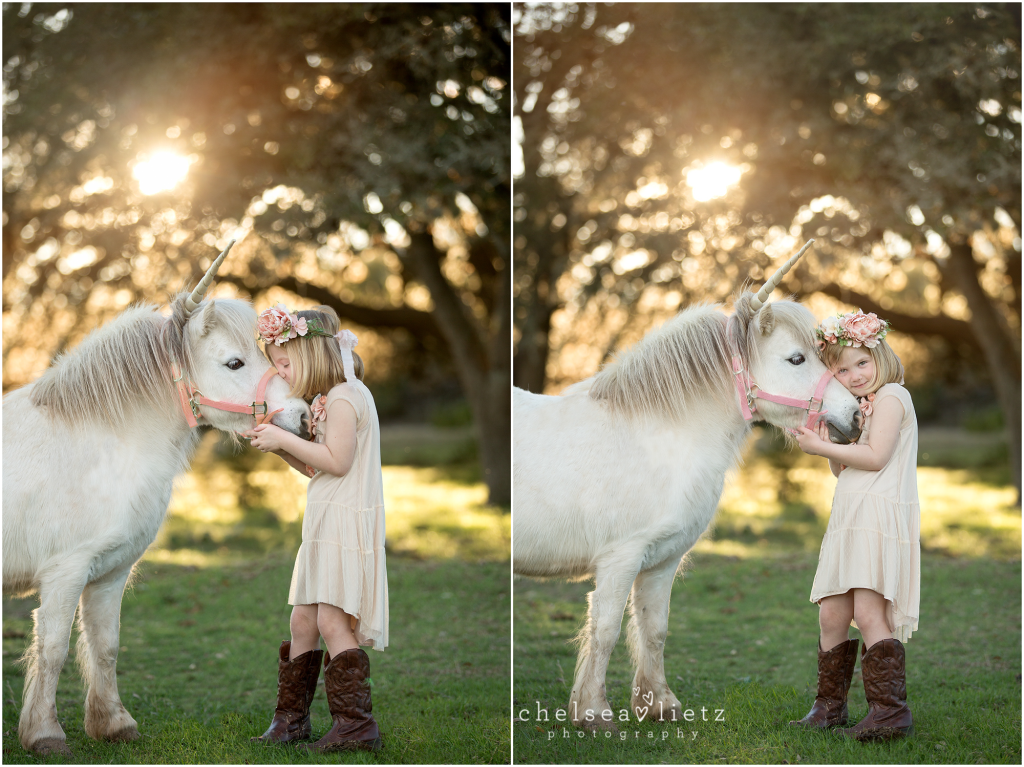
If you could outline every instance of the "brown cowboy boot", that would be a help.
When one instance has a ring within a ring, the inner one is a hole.
[[[365,651],[360,648],[354,648],[341,653],[332,660],[327,653],[324,658],[325,668],[325,686],[329,708],[333,721],[333,727],[325,736],[315,743],[301,746],[307,750],[320,752],[351,749],[378,750],[382,747],[382,737],[371,713],[372,707],[370,686],[367,680],[369,676],[369,659]]]
[[[312,732],[309,711],[316,689],[323,650],[310,650],[289,662],[290,640],[284,640],[280,646],[279,673],[277,706],[271,724],[264,734],[250,739],[266,743],[281,743],[297,740],[310,739]]]
[[[790,725],[812,728],[827,729],[839,726],[845,726],[848,722],[847,696],[852,680],[857,655],[858,639],[850,639],[823,653],[818,643],[818,674],[817,695],[810,711],[800,720],[790,721]]]
[[[905,664],[905,651],[901,641],[894,639],[887,639],[878,642],[866,651],[862,650],[861,668],[869,710],[867,716],[852,728],[843,730],[843,733],[860,741],[889,740],[903,737],[913,731],[913,722],[910,709],[906,701]]]

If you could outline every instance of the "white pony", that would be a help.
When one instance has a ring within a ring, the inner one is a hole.
[[[575,725],[614,729],[614,716],[605,693],[606,669],[631,592],[628,641],[636,668],[630,705],[640,719],[680,720],[682,707],[665,680],[664,655],[671,587],[680,561],[710,524],[721,494],[726,473],[736,462],[749,430],[747,407],[760,419],[787,429],[807,424],[821,398],[832,441],[849,442],[859,437],[861,418],[855,398],[829,374],[816,355],[815,322],[808,309],[788,300],[766,305],[767,297],[802,251],[774,275],[756,296],[746,292],[737,299],[731,318],[709,305],[687,309],[647,336],[596,375],[567,389],[561,396],[543,396],[516,389],[513,395],[513,566],[516,573],[532,577],[594,578],[587,618],[578,638],[580,648],[568,712]],[[769,392],[789,396],[793,404],[772,403]],[[793,407],[798,398],[807,408]]]
[[[138,737],[137,723],[120,702],[116,679],[122,592],[135,564],[155,537],[170,500],[173,477],[186,469],[200,436],[185,413],[193,412],[213,427],[231,432],[253,427],[253,415],[215,409],[219,406],[246,405],[262,397],[253,395],[264,386],[274,424],[307,438],[310,413],[304,401],[288,397],[289,387],[280,377],[269,378],[270,365],[256,344],[256,314],[249,303],[237,300],[201,301],[226,252],[226,248],[191,295],[179,295],[167,320],[153,306],[132,307],[56,361],[40,379],[3,397],[3,593],[40,593],[40,607],[34,611],[34,637],[23,661],[28,664],[18,734],[24,748],[40,753],[70,753],[56,713],[55,698],[58,676],[67,656],[72,623],[78,606],[80,636],[76,652],[88,689],[85,707],[85,733],[96,739],[132,740]],[[194,383],[181,394],[177,384]]]

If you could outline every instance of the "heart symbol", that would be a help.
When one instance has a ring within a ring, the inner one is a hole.
[[[637,715],[639,721],[643,721],[648,711],[648,707],[636,707],[635,712]]]
[[[654,691],[650,691],[642,696],[643,700],[650,706],[652,706],[654,697],[653,692]]]
[[[637,687],[633,688],[633,696],[636,697],[640,695],[640,687]]]

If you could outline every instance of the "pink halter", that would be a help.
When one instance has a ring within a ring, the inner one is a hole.
[[[811,397],[804,400],[764,392],[747,374],[735,343],[730,337],[729,344],[731,354],[734,379],[744,420],[751,421],[756,410],[756,400],[760,399],[805,410],[809,413],[805,427],[813,430],[819,421],[828,411],[823,409],[823,395],[828,383],[833,377],[833,373],[826,369],[819,380]]]
[[[196,427],[202,415],[198,406],[203,405],[230,412],[252,414],[257,425],[268,422],[272,416],[282,409],[269,412],[265,399],[265,391],[270,379],[278,375],[276,368],[271,367],[264,373],[257,387],[255,401],[249,405],[241,405],[208,399],[183,376],[176,361],[172,366],[173,381],[177,384],[180,405],[183,413],[190,427]],[[257,411],[261,408],[262,412]]]

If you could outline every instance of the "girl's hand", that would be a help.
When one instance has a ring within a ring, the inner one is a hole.
[[[275,452],[284,448],[284,446],[280,436],[286,433],[281,428],[271,424],[260,424],[250,431],[243,432],[243,436],[250,439],[252,446],[264,452]]]
[[[805,427],[799,427],[798,431],[794,432],[794,437],[798,444],[801,450],[810,455],[822,455],[821,448],[828,444],[828,441],[821,438],[818,433]]]

